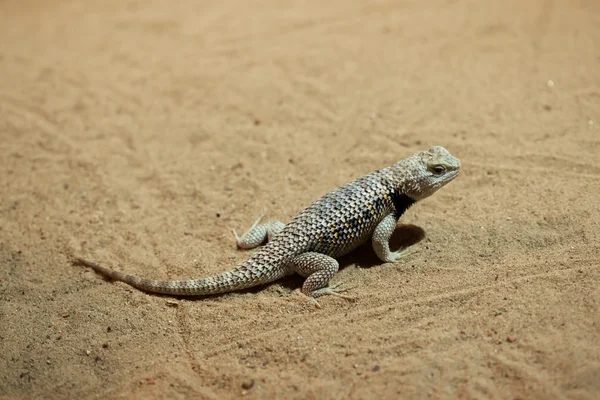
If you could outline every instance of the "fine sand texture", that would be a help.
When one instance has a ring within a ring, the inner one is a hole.
[[[600,2],[596,0],[286,1],[46,0],[3,0],[0,11],[0,399],[237,399],[365,399],[370,398],[599,399],[600,387]],[[409,209],[399,222],[394,248],[411,245],[415,253],[395,264],[381,264],[368,244],[341,259],[341,269],[331,282],[351,285],[354,302],[328,295],[319,310],[294,292],[303,281],[296,275],[262,287],[208,298],[177,298],[149,294],[107,279],[72,261],[77,255],[127,273],[155,279],[200,278],[230,269],[253,253],[236,249],[232,229],[244,232],[261,213],[285,222],[325,192],[433,145],[442,145],[462,161],[463,173],[439,192]]]

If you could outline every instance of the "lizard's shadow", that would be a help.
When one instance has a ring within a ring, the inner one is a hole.
[[[370,268],[384,264],[374,252],[370,239],[365,243],[352,252],[338,259],[340,270],[350,265],[355,264],[361,268]],[[421,242],[425,237],[425,231],[421,227],[411,224],[399,224],[396,228],[390,239],[390,250],[395,251],[407,248]],[[301,276],[295,274],[278,281],[282,286],[292,290],[301,287],[304,280]],[[253,290],[260,291],[261,287],[249,289],[249,291]]]
[[[396,251],[406,249],[422,241],[425,237],[425,232],[421,227],[410,224],[403,224],[397,226],[390,240],[390,251]],[[356,264],[359,268],[369,268],[383,264],[383,263],[375,253],[370,240],[361,246],[353,252],[339,259],[340,269],[352,264]]]

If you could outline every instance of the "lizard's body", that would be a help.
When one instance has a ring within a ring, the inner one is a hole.
[[[233,291],[268,283],[297,272],[306,278],[301,291],[313,299],[326,294],[338,294],[344,290],[328,286],[328,282],[338,269],[336,258],[348,253],[371,238],[376,253],[383,262],[392,262],[402,257],[405,253],[389,251],[389,240],[401,215],[415,202],[429,196],[456,177],[460,171],[460,161],[439,145],[426,151],[417,153],[390,166],[361,177],[325,195],[302,211],[287,224],[276,222],[259,224],[260,219],[241,237],[235,234],[239,248],[253,248],[259,246],[268,237],[266,245],[232,270],[211,277],[192,280],[160,281],[144,279],[108,269],[97,264],[78,258],[78,261],[113,279],[125,282],[144,291],[177,295],[206,295]]]

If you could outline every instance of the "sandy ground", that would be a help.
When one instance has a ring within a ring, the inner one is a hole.
[[[340,1],[175,2],[159,1],[37,1],[5,0],[0,3],[0,398],[258,398],[315,399],[404,398],[591,399],[600,397],[600,165],[600,3],[596,1]],[[196,278],[226,270],[250,254],[236,249],[230,229],[245,230],[263,211],[285,221],[328,190],[434,144],[443,145],[464,162],[461,176],[434,196],[411,208],[400,221],[397,244],[418,231],[426,236],[403,263],[380,265],[367,245],[345,259],[334,281],[352,284],[356,302],[326,296],[319,311],[291,291],[303,282],[293,277],[258,289],[203,299],[176,299],[146,294],[121,283],[112,283],[69,260],[77,254],[127,272],[154,278]]]

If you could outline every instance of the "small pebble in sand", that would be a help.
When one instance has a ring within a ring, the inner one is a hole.
[[[248,390],[252,388],[253,387],[255,383],[254,379],[250,379],[246,381],[244,381],[241,385],[241,386],[244,390]]]

